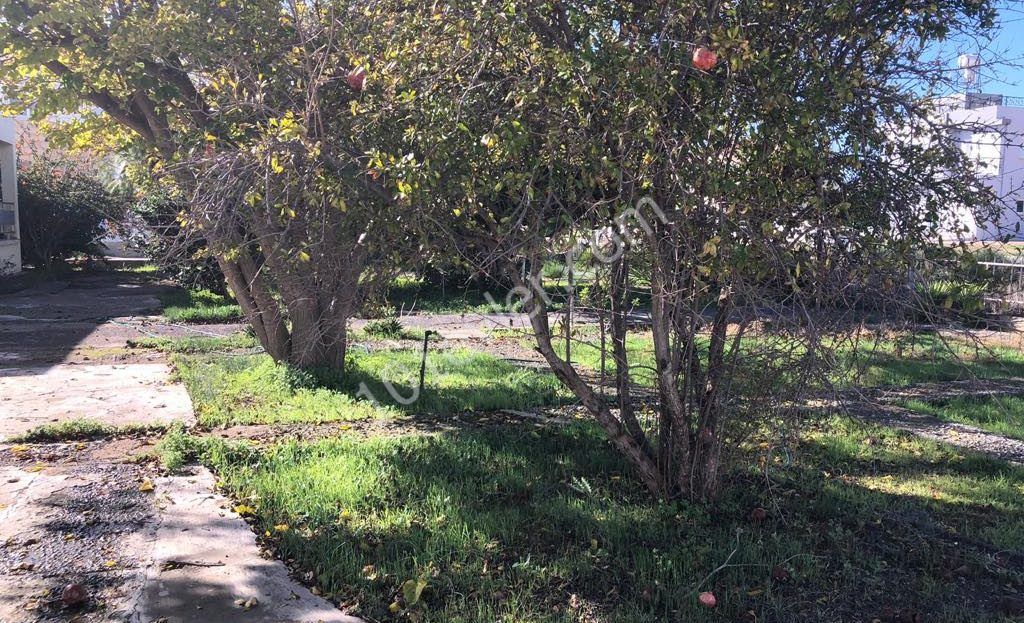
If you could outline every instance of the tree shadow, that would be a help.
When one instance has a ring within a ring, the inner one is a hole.
[[[106,322],[113,318],[157,313],[160,308],[157,294],[167,291],[170,287],[154,283],[151,277],[126,271],[105,270],[88,272],[72,271],[60,273],[56,278],[22,281],[27,287],[0,292],[0,376],[35,375],[65,360],[69,354],[92,337],[96,343],[102,345],[107,341],[98,333]]]
[[[582,425],[536,432],[513,427],[449,431],[437,436],[366,442],[332,440],[261,457],[245,479],[226,478],[242,496],[256,496],[263,505],[256,527],[269,530],[275,522],[294,521],[302,508],[304,527],[275,539],[279,552],[314,571],[324,589],[363,604],[371,617],[382,616],[404,580],[429,576],[421,613],[432,621],[474,613],[488,619],[515,612],[526,620],[559,621],[583,608],[611,621],[710,620],[694,599],[701,580],[728,559],[730,563],[701,586],[719,595],[718,616],[739,617],[751,609],[760,621],[869,620],[883,616],[889,608],[920,614],[926,620],[998,620],[1007,585],[1022,588],[1019,552],[1007,546],[1024,538],[1024,511],[1008,497],[1024,485],[1024,474],[978,458],[902,458],[897,461],[868,460],[811,444],[801,450],[811,459],[764,478],[736,471],[716,509],[684,503],[654,504],[597,431]],[[359,491],[334,498],[317,473],[344,469]],[[872,480],[886,476],[923,481],[923,494],[875,487]],[[750,520],[750,509],[759,506],[770,510],[764,522]],[[786,569],[790,582],[772,580],[776,565]],[[927,485],[946,487],[932,498]],[[303,485],[286,486],[292,476]]]

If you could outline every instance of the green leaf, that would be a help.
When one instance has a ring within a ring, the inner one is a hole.
[[[408,607],[417,604],[423,592],[427,585],[427,581],[422,577],[418,579],[410,579],[403,583],[402,588],[402,593]]]

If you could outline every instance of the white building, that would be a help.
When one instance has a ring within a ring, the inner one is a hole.
[[[0,275],[21,272],[21,262],[20,229],[19,223],[17,194],[17,185],[16,122],[12,119],[0,119]]]
[[[1013,98],[996,94],[967,92],[943,98],[939,103],[939,113],[945,122],[963,128],[953,133],[954,137],[960,144],[963,151],[976,165],[978,172],[999,199],[1002,207],[998,220],[994,222],[980,222],[966,210],[953,208],[948,215],[949,222],[944,224],[948,238],[954,238],[959,233],[966,240],[990,241],[1008,238],[1024,241],[1024,98]]]

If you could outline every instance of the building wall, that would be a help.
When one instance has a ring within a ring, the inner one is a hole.
[[[1013,239],[1024,240],[1024,107],[1002,105],[1002,96],[982,94],[971,94],[977,99],[969,104],[971,108],[964,108],[964,96],[951,98],[947,103],[952,107],[944,110],[950,122],[977,125],[974,129],[961,131],[957,137],[965,154],[974,161],[979,173],[1001,201],[1001,214],[995,222],[977,222],[966,210],[951,208],[949,212],[949,224],[946,228],[951,238],[959,226],[967,229],[966,237],[984,241],[1001,239],[1008,236]]]
[[[20,272],[21,268],[21,256],[20,225],[18,213],[17,192],[17,177],[16,126],[13,119],[0,119],[0,183],[0,191],[4,204],[1,208],[8,206],[13,207],[14,223],[13,239],[11,234],[5,234],[0,241],[0,274],[6,274]]]

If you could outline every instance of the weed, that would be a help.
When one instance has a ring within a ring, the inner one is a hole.
[[[370,321],[363,327],[363,332],[372,337],[388,339],[400,339],[404,337],[405,330],[400,320],[396,317],[390,317]]]

